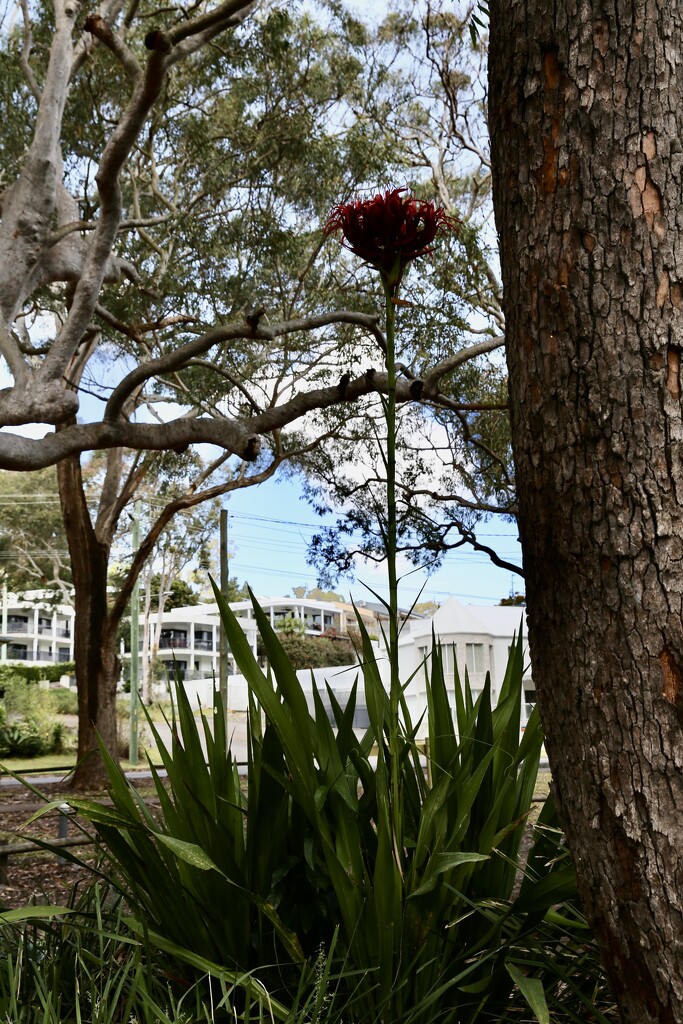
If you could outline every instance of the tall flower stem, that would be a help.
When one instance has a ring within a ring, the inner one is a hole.
[[[403,886],[403,817],[399,766],[401,687],[398,668],[399,619],[398,614],[396,469],[396,383],[395,312],[396,294],[408,263],[430,253],[437,234],[444,229],[455,230],[456,222],[448,217],[444,209],[430,202],[413,198],[407,187],[385,191],[367,199],[355,198],[334,206],[323,229],[326,236],[338,231],[342,232],[342,244],[377,270],[381,276],[386,308],[386,362],[389,394],[382,400],[387,428],[386,454],[381,452],[386,472],[386,492],[387,506],[386,527],[382,525],[389,576],[389,657],[390,679],[389,721],[387,728],[390,764],[391,841],[398,879]]]
[[[385,407],[385,415],[387,430],[386,453],[386,489],[387,511],[386,553],[388,565],[390,627],[389,636],[389,656],[392,686],[391,695],[392,712],[398,714],[398,687],[393,684],[398,682],[398,589],[397,564],[397,515],[396,492],[396,364],[395,341],[395,289],[383,280],[386,311],[386,342],[387,396]]]
[[[386,344],[387,398],[384,405],[387,434],[385,460],[387,513],[385,542],[388,570],[389,594],[389,638],[390,706],[389,743],[391,762],[392,843],[395,861],[400,875],[403,875],[401,862],[402,812],[399,765],[399,721],[400,687],[398,655],[399,622],[398,613],[397,532],[396,475],[396,396],[395,299],[396,287],[382,274],[386,314]]]

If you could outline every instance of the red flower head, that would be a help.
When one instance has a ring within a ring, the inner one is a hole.
[[[398,285],[405,267],[411,260],[431,252],[431,245],[440,229],[456,229],[456,222],[447,216],[442,207],[436,207],[434,203],[414,199],[409,195],[401,196],[408,188],[398,188],[365,200],[356,199],[334,206],[323,229],[326,236],[340,229],[343,234],[343,245],[379,270],[383,277],[393,289]]]

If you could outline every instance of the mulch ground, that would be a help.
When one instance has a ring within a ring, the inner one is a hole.
[[[49,853],[40,851],[9,856],[7,865],[8,881],[0,886],[0,911],[26,906],[31,903],[57,905],[67,905],[73,892],[84,888],[93,877],[89,865],[95,864],[95,846],[69,847],[68,852],[86,862],[86,866],[79,866]],[[6,840],[9,845],[34,837],[50,841],[58,838],[58,812],[51,812],[29,825],[25,824],[30,816],[25,807],[30,804],[39,805],[39,799],[23,787],[0,786],[0,840]],[[68,802],[70,790],[62,784],[40,786],[40,791],[50,799]],[[105,793],[99,792],[94,794],[79,793],[79,797],[88,796],[96,798],[106,797]],[[78,829],[71,823],[67,835],[78,835]]]

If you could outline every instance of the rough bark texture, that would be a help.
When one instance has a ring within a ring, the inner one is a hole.
[[[106,777],[97,742],[97,734],[115,759],[117,755],[116,692],[118,661],[116,650],[116,628],[108,609],[107,574],[110,545],[98,539],[92,526],[83,491],[79,458],[73,457],[58,464],[58,480],[63,517],[70,551],[74,591],[74,651],[78,697],[79,728],[78,733],[78,765],[73,780],[73,788],[86,790],[100,785]]]
[[[624,1022],[683,1022],[683,597],[681,362],[683,335],[682,145],[683,127],[683,9],[671,0],[598,0],[555,4],[542,0],[492,0],[491,11],[490,103],[496,218],[501,245],[513,431],[527,590],[531,655],[553,773],[587,911],[596,928]]]

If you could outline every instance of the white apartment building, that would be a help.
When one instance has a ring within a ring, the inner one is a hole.
[[[523,639],[526,633],[525,608],[517,606],[465,606],[454,598],[449,598],[430,619],[410,619],[403,627],[399,640],[399,674],[403,683],[410,681],[406,694],[415,721],[426,706],[426,681],[432,647],[432,632],[441,647],[446,685],[452,689],[455,680],[454,663],[463,681],[466,668],[475,700],[483,688],[488,671],[491,676],[492,703],[497,701],[504,678],[511,644],[522,628]],[[522,710],[522,724],[526,723],[536,700],[535,689],[530,670],[526,643],[524,643],[524,702]]]
[[[171,676],[175,671],[183,678],[189,681],[217,676],[218,670],[220,621],[216,603],[206,603],[198,605],[174,608],[163,613],[156,655],[164,664]],[[259,602],[275,631],[285,620],[292,619],[303,623],[305,633],[310,636],[333,635],[347,635],[349,628],[357,624],[352,604],[303,599],[260,597]],[[257,631],[255,614],[250,600],[229,603],[245,633],[255,654],[257,649]],[[358,609],[369,632],[377,632],[377,622],[374,612],[367,609]],[[150,624],[151,647],[157,625],[157,616],[153,613]],[[130,660],[130,643],[122,644],[122,660]],[[232,655],[228,653],[228,674],[235,674],[236,668]],[[140,652],[143,644],[141,623],[140,632]]]
[[[213,603],[173,608],[163,613],[158,646],[153,643],[157,627],[157,614],[151,616],[150,648],[156,646],[155,655],[163,663],[170,677],[176,673],[185,680],[193,680],[218,677],[220,622],[217,605]],[[254,652],[256,651],[256,626],[245,622],[243,627]],[[124,663],[130,661],[130,642],[123,642],[121,656]],[[234,674],[236,670],[234,659],[228,654],[228,674]],[[140,622],[139,652],[143,649],[143,626]]]
[[[343,602],[336,602],[308,599],[263,597],[258,599],[260,605],[268,617],[272,628],[276,629],[289,619],[293,619],[303,624],[305,634],[310,636],[333,635],[348,636],[349,630],[357,627],[356,613],[352,604]],[[238,619],[255,624],[255,616],[251,601],[246,600],[239,602],[231,602],[230,606]],[[358,612],[370,634],[376,634],[378,626],[377,614],[371,609],[363,606],[358,606]]]
[[[28,591],[20,597],[2,588],[2,612],[0,626],[0,662],[8,662],[57,664],[73,661],[74,656],[73,639],[74,610],[70,605],[62,603],[55,604],[47,599],[43,591]]]
[[[418,720],[426,707],[426,682],[433,632],[442,649],[447,686],[454,686],[454,662],[463,680],[466,667],[475,696],[482,690],[487,672],[491,673],[493,702],[498,699],[513,638],[525,626],[523,607],[464,605],[452,597],[430,618],[412,617],[402,625],[399,641],[399,671],[414,722]],[[27,593],[20,598],[4,591],[2,599],[0,662],[55,663],[73,661],[73,609],[65,604],[51,605],[40,591]],[[156,657],[163,662],[170,676],[177,670],[189,690],[205,703],[218,671],[220,621],[215,602],[171,609],[163,614]],[[258,599],[274,629],[290,616],[302,622],[307,636],[344,635],[357,624],[352,604],[304,599],[267,597]],[[323,693],[327,682],[344,702],[359,666],[315,670],[316,685]],[[230,603],[255,654],[257,649],[257,629],[251,601]],[[231,705],[236,711],[246,706],[246,688],[229,653],[228,670],[232,688]],[[525,723],[535,702],[535,689],[528,666],[524,676],[524,703],[521,720]],[[358,607],[369,633],[376,636],[381,634],[375,609]],[[378,644],[378,660],[388,685],[388,660]],[[123,663],[130,661],[130,643],[123,643],[121,654]],[[301,673],[302,684],[310,690],[311,672]],[[359,718],[363,717],[362,683],[359,695]]]

